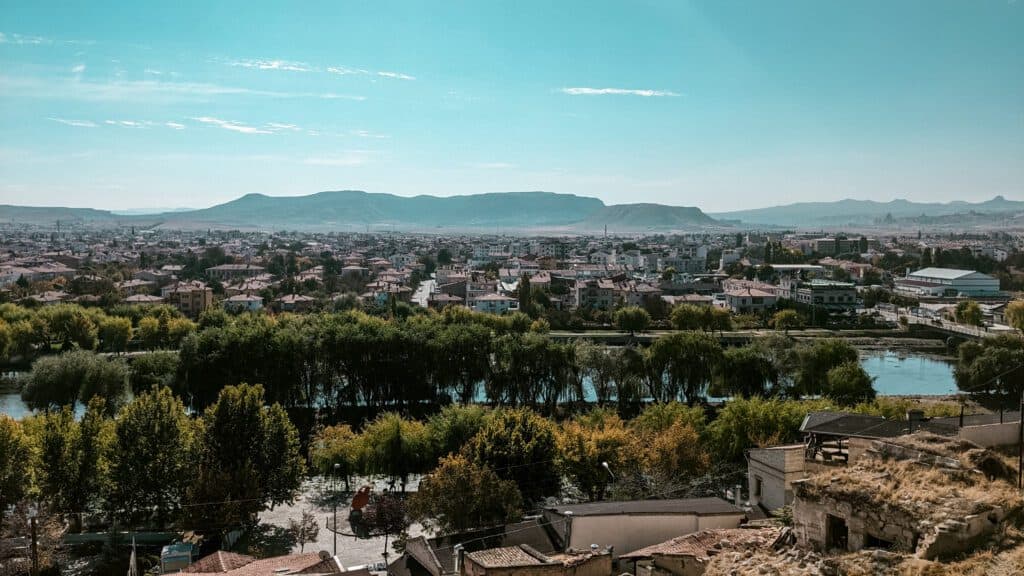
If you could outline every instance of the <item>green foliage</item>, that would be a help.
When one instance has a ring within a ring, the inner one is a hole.
[[[199,506],[185,510],[192,525],[198,528],[221,529],[250,524],[264,507],[290,502],[298,490],[304,471],[303,460],[299,452],[298,434],[280,405],[265,406],[262,386],[239,385],[225,387],[214,404],[204,413],[200,435],[200,447],[196,462],[197,474],[187,494],[190,502],[225,502],[219,506]]]
[[[167,351],[156,351],[134,357],[130,362],[129,381],[133,393],[139,394],[154,387],[173,386],[179,362],[177,352]]]
[[[647,368],[649,395],[661,402],[684,399],[691,404],[704,397],[713,375],[720,365],[723,353],[717,338],[705,333],[689,332],[679,332],[660,337],[648,348],[645,355]]]
[[[489,416],[488,410],[480,405],[471,404],[469,405],[450,405],[445,407],[438,413],[430,417],[427,422],[427,433],[430,440],[432,453],[441,456],[459,452],[481,429]]]
[[[850,406],[872,400],[875,396],[875,391],[873,387],[873,380],[857,361],[842,364],[831,369],[827,375],[827,387],[824,391],[824,395],[842,406]]]
[[[767,395],[769,383],[778,381],[778,374],[772,359],[754,347],[747,346],[725,350],[722,357],[718,373],[718,382],[715,390],[717,396],[737,396],[746,397]]]
[[[558,454],[553,424],[531,411],[522,408],[498,410],[490,417],[478,433],[466,446],[464,454],[477,465],[489,467],[503,479],[514,481],[526,502],[536,502],[559,491],[560,480],[555,464]]]
[[[111,498],[125,514],[126,519],[130,522],[142,511],[155,510],[158,522],[162,527],[179,512],[194,472],[195,438],[196,427],[186,414],[184,406],[168,387],[154,387],[148,391],[141,393],[119,413],[114,428],[114,445],[111,455]]]
[[[97,395],[105,398],[107,412],[112,413],[119,407],[125,396],[128,370],[123,360],[117,359],[109,360],[90,352],[80,350],[42,358],[36,361],[26,378],[22,392],[22,398],[30,408],[43,410],[83,402]]]
[[[799,437],[799,428],[805,416],[812,411],[833,409],[831,403],[825,400],[807,401],[787,401],[776,399],[764,399],[755,397],[748,399],[735,399],[728,402],[708,428],[708,433],[714,453],[718,458],[728,461],[737,461],[742,459],[745,451],[751,447],[768,446],[797,441]]]
[[[127,348],[128,344],[132,337],[132,325],[130,320],[126,318],[110,316],[101,320],[98,331],[103,350],[113,352],[124,352]]]
[[[1007,324],[1016,329],[1024,331],[1024,300],[1015,300],[1007,304],[1004,314]]]
[[[785,309],[777,312],[773,315],[772,320],[773,327],[777,330],[787,332],[792,329],[800,328],[802,324],[802,320],[798,312],[792,309]]]
[[[797,375],[797,390],[800,394],[809,395],[820,395],[826,390],[828,373],[831,369],[848,362],[856,362],[858,358],[857,350],[844,340],[833,338],[816,340],[809,346],[801,346],[798,350],[800,366]]]
[[[366,472],[385,475],[400,483],[403,492],[411,474],[424,472],[428,469],[432,452],[426,425],[419,421],[406,419],[394,412],[387,412],[382,414],[366,426],[361,435],[360,443],[361,453],[360,459]]]
[[[669,428],[678,422],[690,427],[699,433],[703,432],[706,426],[706,417],[703,409],[695,406],[691,407],[675,401],[651,404],[629,423],[641,436],[653,436]]]
[[[969,394],[973,400],[990,409],[1007,409],[1018,405],[1021,395],[1024,390],[1024,343],[1017,337],[1007,335],[987,338],[981,342],[972,341],[961,344],[958,349],[958,361],[954,373],[959,389]]]
[[[32,450],[30,441],[19,422],[4,414],[0,414],[0,511],[6,511],[8,507],[21,500],[27,493],[30,487],[31,477],[29,464]]]
[[[983,314],[979,304],[972,300],[965,300],[957,303],[954,314],[955,318],[958,323],[974,326],[979,326],[983,325]]]
[[[651,320],[650,314],[643,308],[636,306],[626,306],[615,311],[614,316],[614,323],[618,329],[627,332],[631,335],[636,333],[645,331],[650,324]]]
[[[570,483],[592,500],[602,500],[615,472],[623,473],[634,468],[638,447],[631,431],[617,415],[601,410],[596,410],[563,424],[557,435],[560,467]],[[606,462],[610,470],[603,468]]]
[[[361,451],[360,437],[346,424],[339,424],[321,429],[312,440],[310,447],[310,455],[313,465],[322,475],[345,479],[346,491],[350,490],[350,477],[359,471]]]
[[[442,534],[459,533],[471,530],[500,525],[516,520],[521,516],[522,499],[514,481],[502,479],[490,469],[475,463],[462,454],[451,454],[441,459],[437,468],[421,481],[418,491],[410,498],[409,507],[411,516],[431,528],[437,528]]]

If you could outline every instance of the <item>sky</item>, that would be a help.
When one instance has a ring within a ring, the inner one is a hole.
[[[308,1],[5,2],[0,15],[0,203],[117,209],[207,207],[250,193],[297,196],[325,190],[354,189],[410,196],[541,190],[600,197],[605,203],[655,202],[719,212],[804,201],[905,198],[918,201],[983,200],[998,195],[1024,200],[1024,0],[673,1]]]

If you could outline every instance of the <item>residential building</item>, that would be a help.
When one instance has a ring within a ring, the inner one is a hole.
[[[218,279],[222,281],[243,278],[250,278],[266,272],[264,267],[250,264],[223,264],[205,269],[208,277]]]
[[[167,303],[175,307],[186,316],[196,318],[213,304],[213,290],[201,281],[190,281],[188,282],[179,282],[162,288],[161,295]]]
[[[507,312],[518,310],[519,304],[517,299],[507,296],[495,293],[481,295],[475,296],[471,299],[467,300],[469,307],[476,311],[502,315]]]
[[[299,313],[307,311],[315,302],[315,298],[308,296],[296,294],[290,294],[279,297],[275,301],[283,312],[295,312]]]
[[[227,310],[235,312],[254,312],[263,309],[263,299],[261,296],[248,294],[237,294],[227,298],[222,301],[222,306]]]
[[[856,286],[852,283],[817,279],[806,282],[801,282],[795,278],[784,278],[780,282],[777,292],[781,298],[785,298],[809,306],[823,307],[833,311],[853,310],[856,306],[857,298]]]
[[[740,553],[748,550],[769,549],[783,533],[783,528],[773,526],[754,528],[749,527],[703,530],[640,549],[619,557],[619,573],[626,574],[630,572],[637,576],[699,576],[705,573],[706,568],[712,558],[721,553],[725,549]],[[628,569],[628,563],[633,563],[633,570]],[[766,570],[761,572],[767,574],[772,573]]]
[[[729,309],[734,313],[739,314],[756,314],[764,312],[774,308],[777,299],[774,293],[752,288],[746,289],[735,289],[724,292],[724,297],[720,304]]]
[[[585,550],[595,543],[613,548],[615,554],[622,555],[678,536],[712,528],[737,528],[745,517],[744,511],[719,498],[704,498],[622,501],[603,501],[554,506],[544,510],[543,515],[567,549]]]
[[[617,296],[615,282],[610,279],[588,279],[575,281],[573,293],[574,306],[578,308],[600,310],[611,310],[615,305]]]

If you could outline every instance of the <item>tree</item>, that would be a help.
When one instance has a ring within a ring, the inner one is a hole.
[[[138,324],[138,334],[142,342],[144,348],[151,350],[160,348],[162,340],[160,328],[160,320],[148,316],[141,319]]]
[[[727,349],[723,354],[719,370],[719,379],[717,392],[721,395],[730,395],[746,397],[766,395],[768,383],[777,381],[778,376],[771,360],[755,348],[749,346]]]
[[[1024,300],[1014,300],[1007,305],[1004,315],[1007,323],[1012,327],[1018,330],[1024,331]]]
[[[632,336],[637,332],[643,332],[649,326],[651,319],[650,314],[643,308],[636,306],[627,306],[616,311],[614,315],[614,322],[618,329],[627,332]]]
[[[126,519],[131,522],[143,511],[154,511],[159,524],[163,526],[179,512],[192,478],[193,460],[196,450],[196,428],[186,413],[183,403],[166,387],[155,387],[141,393],[120,412],[114,426],[114,447],[111,458],[111,501],[115,508],[124,511]]]
[[[873,380],[857,361],[842,364],[831,369],[827,375],[827,388],[823,391],[825,396],[843,406],[852,406],[862,402],[867,402],[873,400],[876,394],[873,385]]]
[[[722,350],[717,338],[705,333],[691,332],[679,332],[659,337],[646,351],[647,376],[650,395],[658,401],[667,402],[672,400],[685,399],[688,404],[692,404],[705,396],[706,390],[721,360]]]
[[[95,398],[89,403],[80,423],[76,422],[69,406],[65,406],[62,410],[40,415],[37,444],[39,448],[36,471],[41,495],[56,511],[76,513],[89,510],[99,504],[99,499],[106,489],[110,436],[110,421],[104,417],[105,408],[103,399]]]
[[[121,317],[109,316],[102,319],[99,325],[99,337],[104,350],[115,352],[124,352],[132,336],[132,327],[130,319]]]
[[[320,473],[326,476],[340,476],[344,479],[346,492],[351,491],[350,480],[352,475],[358,472],[359,463],[361,452],[360,437],[346,424],[339,424],[321,429],[312,440],[310,447],[310,454],[313,465]]]
[[[441,458],[437,468],[421,480],[418,491],[410,498],[409,507],[412,518],[432,528],[436,527],[443,534],[457,533],[505,524],[521,517],[522,499],[514,481],[502,479],[489,468],[474,463],[463,454],[451,454]]]
[[[177,352],[169,351],[156,351],[137,356],[131,360],[129,375],[129,382],[133,393],[138,395],[155,387],[169,386],[173,389],[175,376],[179,362]]]
[[[670,319],[674,327],[678,330],[695,330],[703,328],[704,311],[698,306],[690,304],[679,304],[671,310]]]
[[[441,457],[458,452],[476,435],[483,426],[489,416],[488,410],[479,405],[449,405],[429,418],[426,425],[431,445],[431,453]]]
[[[411,474],[425,471],[432,453],[426,427],[422,422],[406,419],[394,412],[385,412],[367,425],[361,436],[362,461],[367,472],[386,475],[394,482],[399,481],[403,494]]]
[[[773,325],[776,330],[780,330],[788,334],[789,329],[796,329],[800,327],[802,323],[801,319],[796,310],[791,309],[779,310],[774,314],[772,319]]]
[[[856,362],[858,358],[857,350],[844,340],[834,338],[816,340],[813,345],[801,347],[798,351],[800,362],[800,366],[797,377],[798,392],[807,395],[814,395],[821,394],[826,387],[828,373],[831,369],[848,362]]]
[[[967,300],[957,303],[955,310],[955,320],[959,323],[974,326],[979,326],[983,325],[983,313],[978,303],[972,300]]]
[[[650,473],[665,479],[679,480],[693,478],[703,473],[710,464],[710,457],[703,447],[698,434],[689,424],[677,421],[667,428],[647,439],[643,445],[644,464]]]
[[[30,486],[30,472],[31,444],[20,423],[5,414],[0,414],[0,511],[6,511],[9,507],[24,498]]]
[[[517,289],[518,294],[519,310],[522,312],[531,316],[535,315],[533,308],[533,304],[531,287],[529,275],[525,274],[522,274]]]
[[[203,528],[227,529],[240,525],[248,525],[256,520],[256,514],[267,507],[292,501],[300,485],[304,472],[304,464],[299,449],[298,433],[279,404],[265,406],[263,386],[242,384],[223,388],[216,402],[205,411],[200,434],[199,453],[196,460],[197,473],[186,498],[190,503],[223,502],[220,506],[197,506],[188,508],[191,525]]]
[[[582,374],[590,379],[598,405],[602,406],[609,402],[614,391],[613,387],[616,371],[616,359],[607,347],[597,345],[586,339],[575,344],[575,354]]]
[[[288,520],[288,531],[294,539],[300,546],[300,553],[304,552],[304,544],[309,543],[316,542],[319,534],[319,525],[315,515],[311,512],[307,510],[302,510],[301,517],[297,520],[293,518]]]
[[[73,406],[79,401],[86,401],[97,395],[106,399],[105,408],[111,415],[115,412],[125,397],[128,371],[123,359],[107,359],[88,351],[77,350],[58,355],[45,357],[38,360],[27,377],[22,392],[22,398],[30,408],[44,410],[69,405]]]
[[[633,435],[617,415],[598,409],[563,424],[557,436],[561,469],[571,483],[591,500],[603,500],[608,486],[612,480],[613,471],[624,472],[635,464],[633,455],[637,453]]]
[[[1024,388],[1024,344],[1018,337],[1006,336],[986,338],[983,342],[968,341],[958,347],[958,360],[954,373],[958,388],[970,394],[972,399],[988,408],[1002,411],[1017,406]]]
[[[560,479],[555,464],[558,453],[553,424],[532,411],[524,409],[503,409],[495,412],[464,449],[464,454],[474,463],[491,469],[502,479],[514,481],[526,502],[536,502],[559,491]]]

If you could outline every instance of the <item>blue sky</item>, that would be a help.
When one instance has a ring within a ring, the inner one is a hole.
[[[0,25],[0,203],[128,208],[206,207],[251,192],[291,196],[336,189],[443,195],[516,190],[546,190],[596,196],[608,203],[657,202],[722,211],[801,201],[842,199],[982,200],[997,195],[1024,198],[1024,0],[923,1],[495,2],[199,2],[32,2],[5,2]]]

